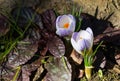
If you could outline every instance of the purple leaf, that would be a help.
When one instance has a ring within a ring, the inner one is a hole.
[[[27,34],[24,39],[18,42],[16,46],[10,53],[8,56],[8,61],[6,63],[7,66],[10,67],[14,67],[25,64],[27,62],[33,57],[38,50],[38,44],[39,40],[41,37],[39,33],[40,32],[36,30],[38,29],[32,28],[33,29],[30,28],[28,32],[27,30]]]
[[[66,66],[64,62],[61,58],[54,58],[52,59],[53,60],[47,59],[50,60],[50,63],[46,63],[45,65],[45,69],[46,68],[48,72],[44,78],[44,81],[71,81],[71,75],[72,77],[71,73],[72,71],[71,70],[71,66],[66,58],[64,59],[66,62]]]
[[[0,81],[2,81],[2,79],[5,79],[3,81],[12,81],[14,76],[15,76],[17,69],[16,68],[12,69],[5,67],[4,68],[0,66]],[[21,69],[18,73],[18,77],[19,75],[21,71]],[[3,66],[4,66],[4,65],[3,64]]]
[[[42,16],[43,24],[46,29],[51,32],[55,32],[56,30],[55,25],[56,17],[55,12],[51,9],[46,11],[42,14]]]
[[[55,36],[49,40],[47,44],[48,46],[48,48],[51,54],[58,58],[64,55],[65,53],[65,48],[64,44],[62,40],[56,36]]]
[[[11,51],[8,57],[9,57],[7,63],[6,62],[8,68],[9,67],[16,67],[20,65],[24,64],[34,56],[35,52],[36,52],[38,47],[38,43],[36,42],[32,43],[28,41],[21,41],[22,42],[18,44],[15,49]],[[24,44],[21,43],[23,42]]]
[[[17,7],[13,9],[11,13],[14,20],[15,22],[16,20],[17,25],[23,29],[25,29],[26,25],[28,25],[29,22],[33,23],[31,24],[36,24],[37,25],[41,28],[43,28],[43,26],[40,15],[35,12],[35,10],[30,7],[25,7],[19,8]]]
[[[30,64],[27,64],[22,67],[22,72],[21,77],[22,75],[22,81],[30,81],[30,77],[32,74],[32,72],[39,68],[41,65],[41,60],[44,58],[40,57],[38,57],[40,58],[36,60]]]

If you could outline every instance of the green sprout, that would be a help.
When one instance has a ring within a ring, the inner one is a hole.
[[[97,47],[94,52],[86,52],[86,48],[84,51],[84,57],[83,55],[84,59],[85,70],[85,74],[88,80],[89,79],[91,78],[92,70],[93,66],[92,65],[94,61],[94,57],[99,47],[102,45],[103,41],[102,42],[101,41]]]
[[[16,44],[23,38],[26,32],[32,23],[32,22],[34,18],[35,14],[32,15],[32,19],[30,19],[27,25],[26,25],[24,30],[20,29],[22,28],[18,26],[17,22],[19,18],[20,13],[20,9],[19,8],[17,15],[16,20],[9,14],[7,12],[6,17],[8,17],[9,22],[8,20],[8,26],[10,26],[10,30],[7,35],[5,35],[2,39],[0,38],[1,39],[0,42],[0,43],[4,45],[3,47],[5,47],[5,49],[2,53],[1,51],[0,57],[0,61],[1,63],[10,52],[14,47],[15,49]],[[16,38],[13,37],[13,32],[15,32],[16,30],[16,32],[19,36]]]

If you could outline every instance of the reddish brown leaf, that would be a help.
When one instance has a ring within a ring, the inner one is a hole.
[[[42,57],[38,57],[40,58],[38,59],[32,63],[31,64],[27,64],[22,67],[22,72],[21,77],[22,75],[22,81],[30,81],[30,77],[32,73],[30,73],[36,70],[36,69],[40,67],[42,63],[41,64]]]
[[[56,36],[55,36],[49,40],[47,44],[48,46],[48,48],[51,54],[58,58],[62,57],[65,53],[65,48],[64,44],[62,40]]]
[[[55,26],[56,17],[55,12],[51,9],[46,11],[42,14],[42,18],[44,26],[47,30],[51,32],[55,32],[56,31]]]
[[[5,79],[3,81],[12,81],[14,76],[15,76],[17,69],[18,68],[10,69],[6,67],[2,68],[4,67],[0,67],[0,81],[2,81],[2,79]],[[19,73],[22,71],[20,70],[19,70],[18,75],[19,77]],[[16,77],[16,79],[17,79],[17,78]]]
[[[8,67],[13,67],[13,68],[23,64],[25,63],[32,58],[37,50],[38,46],[38,43],[37,42],[33,43],[31,43],[28,41],[20,41],[24,43],[25,44],[20,43],[22,44],[19,43],[16,48],[17,49],[12,50],[9,55],[8,58],[9,56],[7,63],[6,62],[7,66]]]
[[[38,46],[39,44],[38,51],[39,52],[41,56],[45,56],[48,50],[48,46],[46,45],[46,41],[44,39],[40,39],[42,40],[39,40]]]
[[[65,57],[64,61],[65,59],[66,63],[66,66],[64,62],[61,58],[54,58],[51,60],[52,59],[47,59],[50,60],[50,63],[46,63],[45,65],[45,69],[46,68],[48,72],[44,78],[44,81],[71,81],[72,76],[71,73],[71,66]]]
[[[30,25],[35,24],[37,25],[41,28],[43,28],[43,26],[40,15],[35,12],[35,10],[34,10],[30,7],[15,7],[12,11],[11,13],[14,20],[15,21],[18,21],[16,22],[17,24],[17,25],[23,29],[25,29],[26,25],[31,22],[32,24]]]

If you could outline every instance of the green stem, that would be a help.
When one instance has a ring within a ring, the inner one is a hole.
[[[86,66],[85,69],[85,75],[88,80],[91,79],[92,72],[92,68],[94,67],[91,66]]]
[[[16,81],[21,68],[19,65],[16,69],[17,69],[17,70],[14,76],[12,81]]]
[[[68,69],[68,67],[64,56],[62,56],[62,60],[64,64],[66,71],[70,72]]]

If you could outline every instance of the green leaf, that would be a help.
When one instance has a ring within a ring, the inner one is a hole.
[[[96,53],[99,47],[102,45],[103,41],[101,41],[93,53],[92,57],[93,56],[96,54]]]

